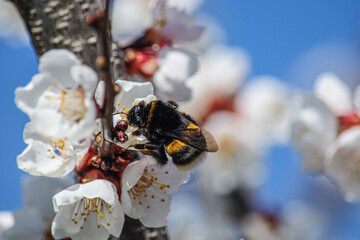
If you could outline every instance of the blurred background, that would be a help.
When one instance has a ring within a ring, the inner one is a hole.
[[[217,128],[222,130],[222,122],[229,121],[227,125],[239,130],[233,135],[239,135],[240,141],[251,142],[251,146],[247,145],[235,158],[244,158],[247,162],[240,166],[239,172],[229,174],[224,170],[224,176],[216,176],[213,172],[223,166],[211,165],[215,158],[227,158],[222,155],[210,156],[206,163],[193,173],[190,183],[183,186],[181,192],[173,196],[172,209],[169,218],[169,228],[174,239],[238,239],[242,236],[259,236],[248,239],[315,239],[354,240],[360,237],[360,205],[356,203],[347,203],[337,188],[324,176],[302,172],[301,155],[293,149],[288,139],[289,130],[278,126],[280,131],[273,135],[274,125],[265,126],[266,130],[259,133],[256,126],[233,126],[230,121],[239,122],[226,115],[218,116],[212,112],[203,113],[205,127],[214,132]],[[206,49],[199,49],[205,65],[208,54],[213,54],[223,47],[222,53],[228,51],[232,57],[224,57],[226,64],[217,76],[227,75],[230,66],[238,70],[233,75],[239,77],[240,93],[236,98],[235,109],[240,108],[251,116],[262,116],[261,113],[252,113],[257,106],[257,92],[263,85],[256,85],[261,79],[271,82],[280,103],[287,104],[292,93],[300,91],[311,91],[315,80],[321,73],[330,71],[336,74],[351,86],[356,86],[360,81],[360,1],[350,0],[255,1],[247,0],[204,0],[194,9],[198,23],[207,26],[211,35],[204,46],[219,46],[209,53]],[[0,174],[1,187],[0,210],[15,210],[22,206],[21,180],[24,174],[16,165],[16,156],[21,153],[26,146],[22,139],[22,131],[28,119],[14,104],[14,91],[16,87],[26,85],[37,71],[37,59],[31,46],[7,30],[10,24],[0,23],[0,54],[2,87],[1,101],[4,105],[1,121],[1,142],[0,147],[2,155]],[[219,145],[231,148],[231,139]],[[278,123],[284,120],[276,118],[264,121]],[[242,179],[235,181],[231,174],[240,175]],[[192,104],[185,104],[184,108],[190,112]],[[219,57],[213,64],[221,65]],[[280,111],[275,117],[286,113]],[[261,235],[253,235],[255,230]],[[247,101],[254,103],[247,106]],[[0,22],[2,13],[0,9]]]

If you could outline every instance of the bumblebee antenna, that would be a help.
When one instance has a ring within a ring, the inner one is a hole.
[[[127,116],[128,114],[129,113],[121,112],[116,112],[112,114],[115,115],[117,115],[120,114],[118,115],[122,114]]]

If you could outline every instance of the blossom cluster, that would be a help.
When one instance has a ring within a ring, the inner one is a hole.
[[[194,16],[162,0],[147,2],[147,8],[150,12],[152,22],[125,42],[118,39],[125,56],[125,68],[127,76],[112,83],[118,90],[110,107],[113,111],[112,118],[113,125],[108,129],[104,123],[107,119],[103,114],[104,108],[110,108],[106,104],[107,85],[95,70],[86,65],[73,53],[64,49],[54,49],[43,54],[39,60],[39,71],[26,86],[17,88],[15,92],[15,103],[29,117],[30,122],[26,124],[23,135],[27,147],[17,158],[18,168],[36,177],[30,180],[34,182],[23,187],[28,192],[31,203],[27,203],[24,209],[15,213],[14,225],[3,233],[4,238],[13,239],[24,236],[28,239],[52,238],[57,239],[107,239],[111,236],[119,237],[122,231],[126,216],[137,219],[146,227],[156,228],[167,226],[167,216],[170,210],[170,194],[177,192],[180,185],[188,181],[190,173],[178,170],[171,160],[166,164],[160,164],[151,156],[133,147],[137,144],[146,144],[149,140],[142,134],[138,134],[139,128],[128,124],[128,112],[141,102],[146,104],[158,99],[163,101],[172,100],[179,101],[189,99],[192,94],[184,82],[198,70],[198,61],[196,55],[184,47],[180,47],[175,43],[195,41],[203,33],[203,27],[194,26]],[[71,185],[68,180],[62,178],[73,172],[75,184]],[[24,222],[31,220],[34,224],[24,228]],[[36,196],[40,191],[48,197]],[[45,184],[44,189],[35,189]],[[116,26],[116,16],[112,21]],[[53,211],[50,203],[52,198]]]

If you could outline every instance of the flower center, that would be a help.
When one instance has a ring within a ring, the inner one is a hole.
[[[92,217],[96,217],[97,219],[97,228],[100,228],[100,222],[105,222],[107,226],[110,226],[109,217],[110,214],[112,214],[112,206],[103,201],[102,199],[98,198],[90,199],[84,198],[82,199],[76,203],[76,206],[73,215],[72,221],[75,225],[79,225],[81,230],[83,229],[84,224],[87,220],[88,218]]]
[[[132,187],[129,192],[131,197],[132,197],[132,200],[139,200],[138,204],[142,206],[142,202],[141,199],[144,198],[150,198],[154,199],[157,198],[161,198],[161,202],[165,202],[167,200],[164,198],[162,198],[162,195],[167,195],[165,188],[170,188],[170,186],[160,182],[159,181],[158,177],[155,176],[158,174],[164,174],[159,172],[157,173],[154,168],[148,169],[150,170],[145,169],[143,174],[137,183],[137,184]],[[145,206],[148,210],[151,206]],[[168,174],[168,171],[165,171],[165,174]]]
[[[68,121],[77,121],[81,120],[84,116],[86,112],[86,108],[84,104],[85,93],[84,89],[80,86],[76,89],[67,89],[63,88],[61,89],[60,104],[60,110]]]

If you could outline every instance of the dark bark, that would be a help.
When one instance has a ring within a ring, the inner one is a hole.
[[[28,30],[35,50],[37,54],[38,58],[48,50],[56,48],[65,48],[76,54],[83,62],[98,72],[102,79],[104,74],[99,68],[96,63],[97,57],[101,55],[101,45],[97,31],[95,28],[89,26],[84,20],[85,16],[93,15],[99,10],[99,6],[95,0],[91,1],[87,0],[11,0],[16,6],[20,13]],[[125,224],[120,239],[123,240],[168,240],[166,228],[146,228],[137,220],[126,217]],[[108,29],[108,42],[111,47],[110,62],[110,69],[111,79],[117,79],[123,76],[123,55],[111,38],[110,29]]]

